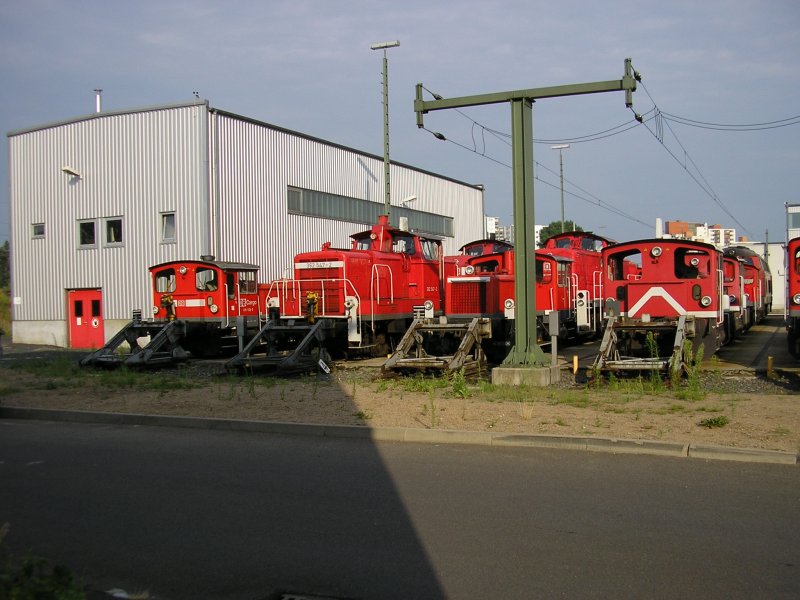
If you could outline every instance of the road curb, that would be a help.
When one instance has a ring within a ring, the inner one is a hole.
[[[442,444],[460,444],[502,447],[525,447],[576,450],[623,454],[643,454],[712,460],[721,460],[796,465],[799,455],[790,452],[745,448],[722,447],[703,444],[642,440],[537,434],[519,434],[503,432],[479,432],[409,428],[375,427],[243,420],[88,411],[75,411],[21,407],[0,406],[0,419],[13,419],[120,425],[154,426],[319,437],[355,438],[382,441]]]

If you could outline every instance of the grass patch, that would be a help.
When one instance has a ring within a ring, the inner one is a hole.
[[[730,423],[729,418],[723,415],[719,415],[715,417],[711,417],[704,419],[700,421],[699,425],[710,429],[713,428],[720,428],[724,427]]]

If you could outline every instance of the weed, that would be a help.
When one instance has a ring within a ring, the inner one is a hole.
[[[558,417],[557,419],[556,417],[555,424],[558,426],[566,426],[567,424],[562,418]]]
[[[781,436],[787,435],[791,433],[790,429],[783,427],[776,427],[770,432]]]
[[[452,393],[454,397],[467,398],[471,395],[470,394],[467,384],[463,368],[452,374]]]
[[[359,420],[366,421],[372,419],[373,417],[372,411],[368,410],[361,410],[355,413],[354,412],[354,416],[358,418]]]
[[[61,600],[85,600],[86,597],[82,586],[68,569],[59,565],[51,566],[49,561],[43,558],[28,556],[19,564],[3,545],[3,541],[9,530],[9,524],[5,523],[0,529],[0,598],[30,599],[39,598],[57,598]]]
[[[435,395],[433,389],[429,393],[430,412],[431,422],[431,429],[436,429],[438,419],[436,402]]]
[[[699,425],[710,429],[713,428],[721,428],[729,424],[729,417],[722,415],[714,417],[710,417],[701,421],[700,421]]]

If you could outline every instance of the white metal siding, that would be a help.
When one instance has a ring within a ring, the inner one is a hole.
[[[219,259],[251,262],[261,266],[261,280],[280,277],[298,252],[317,249],[327,240],[337,247],[350,247],[350,234],[367,229],[369,225],[287,214],[287,188],[291,186],[371,201],[384,205],[383,162],[381,158],[227,115],[210,112],[211,130],[218,137],[211,145],[218,153],[212,159],[217,180],[211,186],[218,194],[216,201],[219,207]],[[476,188],[401,165],[391,164],[392,205],[412,195],[418,198],[410,208],[454,217],[454,237],[444,239],[445,253],[454,255],[464,243],[483,237],[483,192]]]
[[[9,135],[12,220],[12,295],[18,299],[13,318],[20,321],[61,320],[66,318],[65,290],[75,288],[102,288],[104,296],[103,314],[106,319],[128,318],[132,308],[150,309],[147,266],[180,257],[199,255],[207,246],[207,177],[205,167],[205,104],[171,109],[99,116],[26,133]],[[123,246],[104,247],[104,218],[123,217]],[[85,219],[96,220],[97,246],[92,249],[79,249],[77,221]],[[160,244],[160,212],[176,211],[177,243]],[[44,239],[32,239],[32,223],[45,223]],[[82,175],[78,180],[61,171],[67,165]]]

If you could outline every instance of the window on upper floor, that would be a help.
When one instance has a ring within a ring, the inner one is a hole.
[[[93,248],[97,246],[96,231],[96,222],[93,220],[78,221],[78,235],[79,247],[84,248]]]
[[[176,217],[174,212],[165,212],[161,214],[161,242],[166,243],[174,243],[176,240]]]
[[[105,218],[105,238],[104,242],[106,246],[121,246],[123,242],[123,221],[122,217]]]

